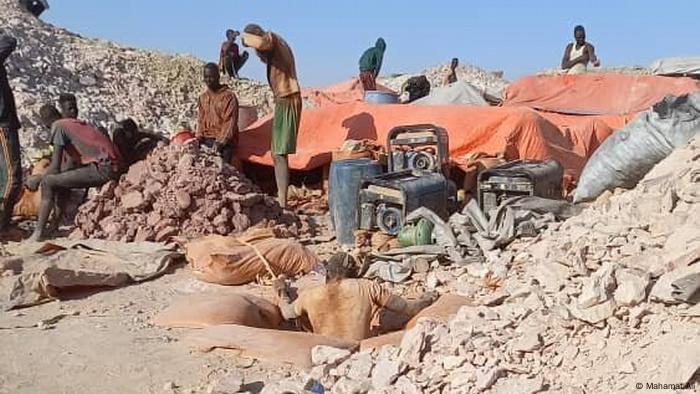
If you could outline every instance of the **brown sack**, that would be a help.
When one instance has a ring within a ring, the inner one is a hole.
[[[353,350],[358,347],[357,343],[338,338],[324,336],[308,333],[292,331],[273,330],[247,327],[238,325],[218,325],[199,330],[185,338],[186,343],[201,351],[210,351],[216,348],[239,350],[244,356],[276,362],[289,363],[301,369],[312,368],[311,351],[315,346],[322,345]]]
[[[278,307],[273,303],[262,298],[246,294],[203,294],[199,295],[184,297],[161,312],[154,319],[154,324],[161,326],[175,328],[203,328],[214,325],[227,324],[235,324],[252,327],[263,328],[278,328],[283,320]]]
[[[32,219],[37,217],[41,199],[41,190],[39,189],[33,192],[29,191],[26,187],[22,186],[21,192],[15,205],[13,211],[13,217],[17,217],[23,219]],[[31,175],[40,175],[44,173],[50,164],[50,158],[43,158],[35,163],[32,168]]]
[[[265,264],[259,257],[256,250],[268,261],[275,276],[282,274],[293,276],[309,273],[320,261],[318,257],[298,242],[292,240],[271,238],[267,235],[258,232],[239,238],[215,235],[207,236],[191,242],[186,245],[186,257],[198,279],[207,282],[225,285],[242,285],[253,281],[259,276],[270,276]],[[243,242],[247,242],[254,247],[250,247]]]

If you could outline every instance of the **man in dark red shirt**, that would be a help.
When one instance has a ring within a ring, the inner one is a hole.
[[[238,79],[239,77],[238,72],[246,62],[248,59],[249,54],[245,51],[241,53],[237,44],[236,43],[236,38],[241,34],[238,32],[230,29],[226,31],[226,40],[221,45],[219,66],[222,73],[226,73],[229,77]]]
[[[117,177],[120,164],[120,157],[118,152],[109,137],[105,135],[94,127],[77,119],[61,119],[61,114],[51,105],[44,105],[40,110],[41,122],[47,127],[51,127],[52,137],[53,153],[50,165],[44,174],[30,177],[25,184],[30,191],[36,191],[41,184],[41,204],[39,209],[37,226],[30,239],[34,241],[40,241],[45,235],[45,228],[51,213],[56,207],[55,218],[61,218],[60,205],[56,203],[56,197],[66,191],[72,189],[82,189],[100,186]],[[71,161],[76,167],[63,168],[64,156],[70,157]]]

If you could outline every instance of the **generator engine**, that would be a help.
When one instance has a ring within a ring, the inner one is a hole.
[[[478,183],[478,204],[486,216],[490,217],[491,212],[495,211],[503,201],[516,196],[535,196],[552,199],[559,199],[563,198],[562,189],[563,168],[556,160],[539,161],[519,160],[506,163],[482,172],[479,176]]]
[[[449,217],[448,204],[450,189],[447,179],[440,173],[415,170],[408,170],[380,175],[363,181],[360,188],[358,214],[359,228],[367,230],[378,229],[389,235],[397,235],[403,226],[405,217],[414,210],[421,207],[429,208],[445,220]]]
[[[440,173],[447,177],[449,176],[449,146],[448,135],[445,129],[432,125],[418,125],[400,126],[390,130],[387,140],[388,164],[388,172],[397,172],[407,170],[419,170],[425,172],[435,172]]]

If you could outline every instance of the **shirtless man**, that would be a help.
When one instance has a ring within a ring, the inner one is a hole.
[[[279,298],[279,306],[283,316],[287,320],[306,318],[313,332],[321,335],[337,337],[353,341],[360,341],[369,337],[371,333],[371,322],[377,311],[382,308],[411,317],[415,315],[434,301],[433,295],[426,293],[419,300],[409,301],[392,294],[376,282],[366,279],[355,279],[347,278],[355,259],[344,253],[337,253],[326,263],[326,283],[301,290],[296,300],[291,301],[284,278],[276,280],[273,285]]]
[[[599,67],[600,63],[597,57],[596,57],[594,48],[592,44],[586,42],[586,36],[584,27],[579,25],[574,28],[574,34],[575,42],[568,44],[566,48],[562,59],[561,66],[562,69],[567,71],[568,74],[581,74],[586,72],[588,63],[592,63],[593,67]]]

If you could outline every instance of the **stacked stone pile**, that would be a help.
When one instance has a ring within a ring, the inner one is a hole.
[[[110,182],[80,208],[75,220],[77,228],[73,236],[80,239],[85,237],[124,241],[166,241],[172,237],[192,238],[209,234],[219,234],[224,235],[241,233],[253,226],[278,226],[290,235],[298,235],[302,224],[295,215],[284,211],[273,198],[261,192],[259,188],[234,168],[226,164],[210,149],[192,144],[160,146],[145,160],[135,164],[117,181]]]

